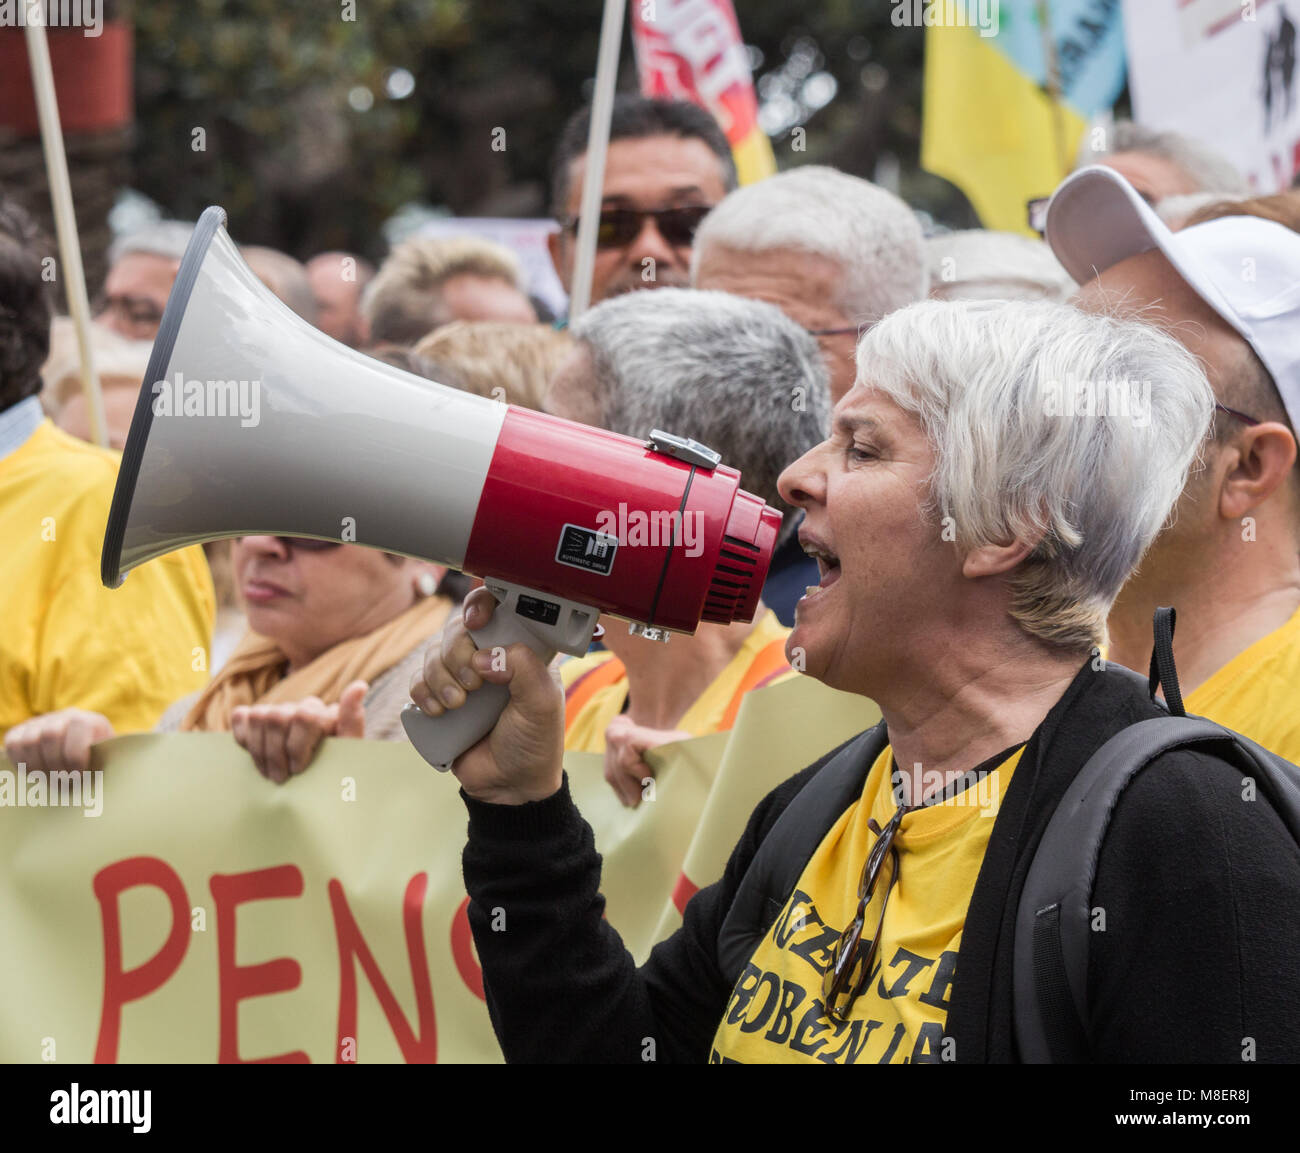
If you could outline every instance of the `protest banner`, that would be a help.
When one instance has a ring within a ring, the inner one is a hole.
[[[1124,12],[1130,62],[1130,84],[1135,120],[1151,128],[1176,131],[1202,141],[1233,162],[1257,193],[1268,194],[1287,188],[1300,170],[1300,104],[1296,84],[1296,34],[1300,5],[1286,0],[1126,0]]]
[[[101,745],[94,773],[76,786],[0,762],[0,1058],[7,1062],[488,1062],[501,1060],[486,1009],[460,872],[467,817],[453,778],[432,771],[406,743],[328,740],[307,772],[280,787],[262,778],[228,734],[134,734]],[[609,917],[639,962],[672,923],[673,897],[716,880],[757,801],[781,780],[879,718],[874,705],[804,677],[748,694],[733,730],[650,751],[655,783],[638,809],[624,809],[604,780],[602,757],[575,753],[565,757],[573,797],[595,832]],[[510,909],[492,910],[492,931],[510,932]]]

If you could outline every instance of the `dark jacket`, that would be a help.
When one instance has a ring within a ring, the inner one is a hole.
[[[1241,776],[1223,762],[1197,751],[1165,753],[1135,778],[1115,810],[1097,868],[1093,907],[1104,910],[1105,927],[1090,944],[1088,1030],[1094,1060],[1109,1062],[1300,1062],[1300,849],[1265,799],[1244,800]],[[719,963],[719,933],[749,862],[780,814],[834,752],[774,789],[757,807],[719,882],[698,892],[686,908],[683,926],[638,969],[603,915],[593,837],[564,787],[548,800],[518,807],[486,805],[464,797],[471,817],[464,864],[472,927],[494,1027],[508,1061],[706,1061],[736,975]],[[1018,898],[1032,855],[1059,798],[1093,751],[1123,726],[1161,713],[1129,675],[1089,661],[1034,733],[1003,797],[967,914],[946,1030],[957,1062],[1015,1062],[1011,960]],[[761,935],[780,912],[788,893],[771,893],[753,931]],[[504,929],[492,930],[493,913],[504,910]]]

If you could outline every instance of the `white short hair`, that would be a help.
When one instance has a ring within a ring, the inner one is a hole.
[[[128,255],[139,254],[155,256],[179,262],[183,258],[194,229],[193,223],[170,220],[156,222],[116,238],[110,245],[108,256],[110,267]]]
[[[1169,518],[1210,428],[1214,396],[1200,364],[1181,344],[1155,327],[1139,321],[1088,314],[1055,302],[930,302],[892,314],[864,336],[858,346],[858,383],[880,390],[917,418],[936,455],[925,514],[943,522],[962,551],[1013,540],[1037,544],[1010,575],[1013,617],[1028,633],[1050,643],[1081,650],[1104,642],[1110,605]]]
[[[1005,299],[1066,301],[1076,290],[1076,284],[1043,241],[1012,233],[982,230],[966,230],[930,237],[925,242],[930,268],[930,294],[933,299],[950,300]]]
[[[858,324],[871,324],[890,312],[925,297],[929,283],[921,226],[912,210],[897,196],[869,182],[828,167],[808,165],[775,175],[731,192],[706,216],[696,233],[692,256],[693,282],[703,253],[713,243],[743,252],[794,249],[826,257],[845,268],[837,305]]]
[[[1233,195],[1248,195],[1248,184],[1236,167],[1218,151],[1199,140],[1177,132],[1156,130],[1129,120],[1118,120],[1105,131],[1104,147],[1094,148],[1093,132],[1085,133],[1080,145],[1075,166],[1080,168],[1099,163],[1104,156],[1130,152],[1141,153],[1161,158],[1177,166],[1196,186],[1196,191]]]

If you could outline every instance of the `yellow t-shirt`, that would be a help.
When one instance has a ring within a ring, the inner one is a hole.
[[[995,768],[950,797],[904,815],[895,838],[900,860],[870,981],[853,1004],[848,1021],[838,1022],[826,1015],[822,999],[823,978],[835,944],[856,913],[862,869],[876,836],[867,826],[872,816],[883,830],[897,808],[891,782],[892,750],[887,746],[869,771],[860,799],[843,814],[814,853],[786,905],[740,975],[714,1039],[711,1060],[756,1063],[820,1062],[831,1064],[932,1062],[944,1060],[944,1031],[966,913],[1000,803],[1023,750],[1022,746]],[[862,948],[870,947],[886,886],[881,881],[867,910]]]
[[[0,616],[0,734],[32,716],[74,706],[105,714],[120,733],[151,728],[169,704],[205,685],[216,600],[202,549],[193,547],[155,560],[131,572],[120,589],[106,590],[99,579],[102,547],[120,456],[65,434],[46,419],[18,449],[0,459]]]
[[[710,734],[721,730],[733,698],[754,665],[775,642],[782,648],[789,631],[769,609],[759,620],[733,658],[692,705],[676,727],[697,736]],[[624,710],[629,686],[623,674],[596,690],[572,716],[566,715],[565,751],[603,753],[605,749],[605,731],[609,723]],[[559,673],[567,695],[578,680],[615,658],[610,652],[597,652],[562,663]],[[799,674],[787,668],[785,672],[765,680],[767,685]],[[765,660],[774,659],[769,651]]]
[[[1184,705],[1187,712],[1206,717],[1236,731],[1294,763],[1300,764],[1300,613],[1299,609],[1285,624],[1237,655],[1185,698]]]

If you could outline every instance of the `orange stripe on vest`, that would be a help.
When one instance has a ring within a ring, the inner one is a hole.
[[[751,664],[731,700],[720,724],[719,731],[729,730],[733,725],[745,694],[763,684],[774,676],[787,671],[790,667],[785,657],[785,638],[778,638],[763,648]]]
[[[568,688],[565,695],[565,731],[568,732],[583,709],[596,693],[624,678],[627,674],[623,664],[617,657],[611,657],[575,680]]]

